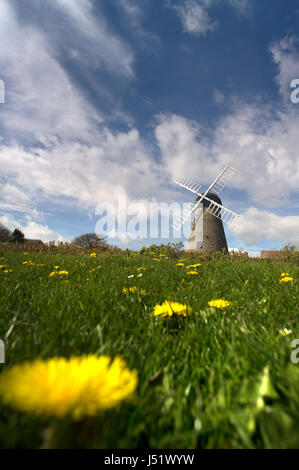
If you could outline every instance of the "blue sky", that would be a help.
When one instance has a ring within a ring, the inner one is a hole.
[[[70,240],[79,234],[94,231],[99,218],[95,211],[99,204],[116,205],[120,194],[128,203],[143,204],[140,217],[146,218],[145,212],[151,203],[192,202],[192,196],[172,183],[177,176],[187,176],[206,187],[228,163],[239,170],[222,194],[223,204],[241,215],[234,228],[225,227],[229,246],[255,252],[264,249],[279,248],[287,244],[299,246],[299,154],[298,147],[299,105],[290,101],[290,82],[299,77],[299,7],[297,1],[242,0],[33,0],[0,0],[0,78],[5,84],[5,103],[0,104],[0,221],[10,228],[20,227],[28,237],[49,240]],[[164,243],[169,240],[132,240],[123,234],[122,238],[110,241],[123,247],[137,248],[150,242]]]

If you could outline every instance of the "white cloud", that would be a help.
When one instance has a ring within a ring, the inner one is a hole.
[[[250,0],[229,0],[229,4],[239,12],[243,14],[248,14],[250,8],[249,1]]]
[[[172,5],[172,8],[174,8],[179,16],[181,20],[183,25],[184,31],[192,34],[205,35],[209,31],[211,31],[215,29],[217,25],[217,22],[211,19],[208,12],[208,7],[211,1],[201,0],[186,0],[180,5]]]
[[[241,238],[247,246],[252,246],[266,240],[271,241],[281,241],[283,246],[290,244],[299,247],[299,216],[288,216],[282,217],[270,212],[258,210],[256,207],[250,207],[245,213],[241,215],[236,224],[230,229],[233,234]]]
[[[106,127],[98,136],[95,145],[88,145],[81,143],[55,141],[45,148],[40,147],[33,150],[26,150],[18,145],[0,147],[0,160],[5,172],[6,178],[13,179],[15,184],[34,199],[42,203],[45,198],[58,198],[63,196],[70,198],[82,208],[95,208],[98,203],[115,201],[120,193],[126,193],[132,198],[143,198],[146,194],[151,195],[159,190],[158,167],[145,147],[137,131],[133,129],[126,133],[118,133],[114,134]]]
[[[35,195],[30,192],[30,188],[24,191],[24,189],[20,189],[15,183],[11,182],[10,183],[6,182],[7,183],[0,183],[0,213],[11,212],[29,215],[31,219],[37,220],[41,218],[42,216],[35,206],[33,201]]]
[[[64,237],[59,234],[58,232],[52,230],[47,226],[49,225],[42,225],[37,223],[33,221],[29,221],[23,228],[25,235],[26,233],[26,238],[33,239],[39,239],[45,242],[54,241],[65,241]]]
[[[278,70],[276,81],[279,87],[279,91],[283,98],[285,103],[290,105],[290,96],[292,89],[290,88],[291,80],[299,78],[299,54],[298,49],[299,39],[294,36],[286,36],[281,41],[273,42],[269,49],[273,57],[273,61],[277,64]]]
[[[142,10],[139,3],[135,3],[137,2],[133,0],[119,0],[120,5],[123,10],[132,23],[136,25],[139,25],[140,19],[142,16]]]
[[[121,16],[122,22],[134,37],[135,46],[144,50],[149,50],[154,51],[155,49],[160,47],[161,40],[158,36],[144,26],[148,11],[152,6],[151,0],[143,0],[141,3],[140,0],[118,0],[116,3],[117,9],[119,6],[118,12]]]
[[[94,3],[90,0],[60,0],[43,0],[47,2],[47,7],[57,9],[61,12],[66,14],[69,20],[68,25],[72,34],[67,36],[68,46],[81,60],[89,65],[92,63],[107,69],[116,74],[122,75],[126,77],[134,77],[134,72],[132,67],[134,58],[133,53],[124,39],[117,36],[116,32],[112,33],[103,15],[94,12]]]
[[[0,7],[0,64],[1,76],[6,86],[6,104],[1,106],[0,123],[4,138],[19,138],[23,140],[35,138],[37,134],[59,136],[65,138],[82,139],[92,141],[98,127],[107,116],[105,112],[95,108],[72,80],[60,61],[63,50],[69,56],[75,66],[77,61],[82,68],[82,62],[99,69],[105,69],[123,79],[131,79],[134,75],[132,66],[134,57],[127,43],[111,33],[102,15],[94,16],[91,1],[74,2],[70,0],[44,0],[46,15],[40,15],[40,2],[33,1],[30,7],[32,21],[22,21],[22,9],[24,5],[18,0],[9,1],[2,0]],[[92,88],[112,104],[109,109],[110,116],[114,114],[126,119],[119,104],[99,80],[100,85],[90,82]]]
[[[195,180],[202,184],[208,185],[226,165],[230,164],[239,170],[229,185],[233,188],[245,191],[252,202],[258,203],[266,207],[279,207],[288,203],[290,194],[298,192],[299,184],[299,156],[297,144],[297,131],[299,124],[299,116],[294,111],[282,112],[277,115],[265,106],[254,104],[237,103],[233,107],[230,114],[219,122],[213,131],[201,128],[197,123],[188,120],[181,116],[165,114],[160,115],[155,131],[155,135],[161,152],[165,169],[171,176],[172,180],[179,176],[185,176]]]
[[[21,136],[26,139],[28,135],[45,134],[51,133],[68,137],[88,135],[92,115],[97,120],[101,120],[71,83],[67,75],[54,57],[54,53],[45,36],[37,29],[26,26],[20,24],[11,6],[5,1],[0,4],[0,60],[1,72],[6,85],[6,103],[1,107],[0,122],[7,135],[14,136]]]
[[[44,242],[55,241],[67,241],[57,232],[52,230],[46,225],[39,224],[35,222],[28,217],[26,222],[21,223],[10,214],[0,215],[0,222],[7,228],[12,231],[16,228],[20,229],[24,233],[26,238],[31,239],[39,239]]]
[[[182,22],[184,31],[191,34],[200,35],[206,35],[207,32],[212,31],[217,28],[218,22],[211,17],[210,12],[211,8],[220,4],[222,0],[184,0],[179,2],[179,4],[175,3],[174,1],[168,0],[168,5],[176,11]],[[247,15],[249,11],[249,4],[248,0],[228,0],[227,4],[243,15]]]
[[[164,169],[170,176],[172,181],[179,176],[185,176],[190,177],[195,175],[199,176],[204,183],[211,174],[211,165],[204,165],[203,162],[208,160],[207,150],[208,144],[199,140],[200,130],[201,129],[198,123],[177,115],[171,114],[160,114],[157,118],[157,124],[155,128],[155,136],[158,145],[161,152]]]
[[[29,195],[24,192],[14,185],[9,183],[5,183],[5,184],[0,185],[2,202],[7,202],[8,204],[11,200],[12,201],[18,206],[19,206],[19,210],[22,211],[27,205],[30,201]]]

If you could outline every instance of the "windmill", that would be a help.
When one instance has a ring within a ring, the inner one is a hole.
[[[227,165],[203,194],[198,191],[202,186],[185,178],[175,179],[175,183],[197,195],[195,202],[192,204],[190,203],[181,216],[173,226],[178,231],[190,217],[194,216],[191,230],[191,234],[186,249],[188,251],[194,250],[209,251],[227,250],[227,244],[222,221],[231,225],[235,223],[239,216],[231,210],[224,207],[220,198],[219,194],[233,176],[236,170]]]

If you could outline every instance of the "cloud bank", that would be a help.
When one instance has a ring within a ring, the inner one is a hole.
[[[290,102],[290,80],[299,76],[297,39],[288,37],[271,44],[269,49],[277,69],[276,81],[281,95],[280,110],[258,98],[252,104],[217,94],[213,97],[227,104],[228,114],[216,122],[214,129],[206,129],[202,124],[163,110],[153,118],[151,137],[146,139],[135,126],[121,132],[110,127],[109,116],[91,101],[68,73],[61,56],[62,50],[74,64],[90,62],[97,68],[125,81],[134,80],[134,53],[125,41],[118,37],[106,22],[103,15],[93,16],[93,2],[86,0],[79,2],[72,0],[45,0],[44,5],[61,22],[49,21],[47,25],[34,23],[31,16],[21,23],[22,2],[15,0],[10,2],[3,0],[0,5],[0,68],[5,72],[6,102],[1,108],[0,127],[2,142],[0,146],[1,188],[0,211],[22,215],[26,230],[46,230],[45,237],[50,229],[41,224],[43,203],[50,204],[65,200],[76,209],[90,211],[102,202],[114,202],[119,194],[125,194],[129,201],[149,201],[154,198],[170,202],[181,198],[172,181],[178,176],[188,176],[206,186],[228,163],[240,170],[229,185],[248,199],[249,205],[258,204],[272,211],[256,212],[248,209],[246,222],[240,222],[238,236],[249,244],[256,243],[251,228],[261,217],[268,221],[269,231],[260,229],[267,239],[281,238],[285,242],[297,243],[294,226],[298,223],[297,218],[275,216],[272,209],[292,203],[292,194],[298,194],[299,182],[299,159],[297,141],[299,123],[298,108]],[[214,27],[208,14],[214,3],[210,0],[200,1],[188,0],[179,8],[189,29],[203,33]],[[137,18],[140,13],[135,3],[123,0],[122,4],[132,18]],[[38,1],[32,0],[32,10],[39,19]],[[237,211],[239,204],[235,199],[230,207]],[[238,3],[242,11],[246,10],[247,2]],[[237,2],[230,1],[233,7],[237,7]],[[288,226],[289,236],[284,230]]]

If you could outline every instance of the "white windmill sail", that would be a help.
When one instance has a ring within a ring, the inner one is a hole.
[[[201,185],[192,181],[188,179],[183,177],[183,178],[176,179],[174,182],[184,188],[200,196],[202,195],[199,192],[200,187],[201,189]]]
[[[199,204],[197,203],[189,203],[185,208],[182,214],[178,217],[173,225],[173,228],[177,231],[181,230],[180,229],[189,218],[196,209],[199,208]]]
[[[224,169],[211,184],[204,194],[199,193],[200,185],[186,178],[181,178],[174,180],[175,183],[196,194],[200,197],[194,204],[190,204],[188,208],[184,212],[176,221],[173,227],[178,231],[190,217],[191,217],[195,210],[202,206],[200,205],[204,199],[210,202],[207,211],[216,217],[231,225],[236,221],[239,216],[237,214],[214,201],[206,197],[207,194],[212,192],[218,196],[222,190],[230,180],[234,174],[236,170],[230,166],[228,164]]]
[[[212,200],[207,197],[204,199],[210,202],[210,204],[207,209],[208,212],[225,222],[231,225],[235,223],[239,216],[239,215],[235,213],[229,209],[226,208],[222,205]]]
[[[231,179],[235,173],[237,171],[229,165],[225,167],[225,168],[211,185],[210,187],[209,187],[207,192],[212,192],[217,195],[219,195],[219,194],[226,185]]]

